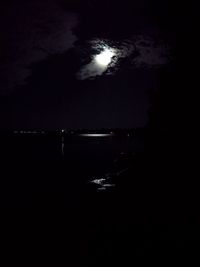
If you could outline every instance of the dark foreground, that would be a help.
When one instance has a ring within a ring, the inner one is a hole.
[[[41,135],[32,137],[25,135],[1,135],[1,240],[3,244],[2,254],[11,261],[29,264],[33,262],[47,264],[53,262],[57,265],[64,261],[66,266],[103,266],[107,264],[113,266],[118,263],[124,266],[140,265],[144,263],[167,264],[198,260],[199,244],[199,198],[197,185],[190,169],[187,155],[182,152],[187,150],[180,139],[172,132],[147,133],[141,130],[138,136],[114,138],[95,139],[87,138],[65,138],[64,155],[62,154],[60,136],[55,134]],[[105,173],[112,173],[111,181],[114,186],[99,191],[96,184],[89,182],[96,177],[105,177]],[[129,170],[120,173],[120,168]]]

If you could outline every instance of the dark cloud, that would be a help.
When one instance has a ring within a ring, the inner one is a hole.
[[[0,80],[0,94],[8,94],[18,85],[23,84],[31,73],[30,67],[32,63],[40,61],[51,55],[65,52],[67,50],[72,47],[77,38],[72,31],[78,22],[77,14],[66,12],[54,1],[34,0],[35,1],[19,2],[13,3],[5,9],[4,13],[0,20],[1,24],[1,34],[3,37],[3,43],[1,43],[2,57],[2,61],[0,67],[0,71],[1,75]]]

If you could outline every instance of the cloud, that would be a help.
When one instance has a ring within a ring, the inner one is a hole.
[[[132,62],[137,68],[144,67],[148,67],[148,68],[165,65],[166,64],[170,61],[170,46],[167,44],[161,42],[155,42],[157,41],[152,38],[148,37],[145,37],[141,35],[142,36],[138,36],[134,43],[135,43],[136,49],[138,52],[138,56],[134,58]]]
[[[109,46],[102,45],[101,47],[101,51],[96,55],[94,55],[92,61],[89,63],[83,66],[77,74],[77,78],[81,80],[90,79],[92,79],[103,74],[109,67],[109,66],[113,60],[117,53],[117,50],[109,47]]]
[[[0,45],[3,47],[2,56],[3,60],[0,66],[0,71],[1,75],[0,80],[0,94],[8,94],[14,90],[15,86],[25,83],[26,79],[31,73],[30,67],[32,63],[40,61],[51,55],[64,52],[73,46],[74,43],[77,39],[73,32],[74,27],[78,24],[78,19],[76,14],[72,13],[68,13],[61,9],[54,1],[34,0],[25,2],[13,4],[4,14],[0,20],[2,34],[4,42]]]
[[[170,62],[170,46],[160,41],[158,42],[155,38],[148,36],[138,35],[131,38],[119,41],[115,43],[109,40],[105,40],[97,39],[90,41],[88,45],[91,46],[93,53],[90,63],[83,65],[77,74],[77,78],[80,80],[93,79],[97,76],[104,75],[114,75],[120,68],[120,60],[124,58],[128,59],[127,63],[133,68],[137,69],[144,68],[149,68],[159,67],[166,64]],[[114,51],[114,56],[111,61],[109,65],[105,65],[105,66],[97,64],[95,58],[98,54],[106,48],[111,51]],[[88,50],[88,58],[91,57],[91,51]]]

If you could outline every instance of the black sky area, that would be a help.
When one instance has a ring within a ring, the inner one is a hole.
[[[1,2],[1,62],[9,62],[2,65],[6,73],[2,72],[0,78],[1,84],[0,109],[1,129],[26,128],[45,128],[49,129],[66,128],[120,128],[143,127],[150,124],[160,127],[165,127],[173,121],[176,116],[181,117],[181,111],[182,99],[184,92],[179,88],[189,82],[190,71],[187,67],[190,63],[192,57],[185,50],[193,46],[192,41],[194,28],[195,10],[192,4],[176,3],[169,1],[146,0],[138,1],[91,1],[74,1],[54,0],[44,1],[48,15],[48,6],[55,2],[63,12],[71,12],[77,15],[78,24],[71,30],[77,39],[71,48],[62,53],[53,52],[43,58],[32,62],[27,66],[30,73],[24,80],[25,84],[14,83],[11,90],[6,87],[5,79],[10,82],[13,75],[17,81],[19,76],[24,75],[18,66],[9,63],[18,55],[18,51],[13,50],[15,40],[20,39],[23,44],[24,40],[15,35],[15,19],[20,17],[10,15],[16,2],[11,0]],[[149,33],[169,43],[171,47],[172,61],[168,64],[156,70],[148,69],[142,69],[132,70],[125,61],[116,75],[109,76],[103,75],[93,80],[77,81],[74,76],[81,66],[81,57],[90,54],[90,50],[82,51],[87,40],[94,38],[105,39],[115,41],[123,40],[139,34],[149,37]],[[30,22],[25,9],[21,19],[24,24],[19,24],[21,28],[16,30],[17,34],[25,31],[26,26],[25,21]],[[17,13],[25,3],[32,2],[22,0],[17,3],[18,8]],[[48,16],[53,16],[51,11]],[[48,38],[48,28],[46,33]],[[4,20],[7,24],[3,25]]]

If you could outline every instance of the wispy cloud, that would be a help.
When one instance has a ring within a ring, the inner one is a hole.
[[[0,21],[2,29],[1,30],[4,39],[2,46],[4,51],[2,51],[3,56],[3,60],[0,66],[0,71],[1,75],[0,80],[0,94],[7,94],[13,90],[15,86],[25,83],[26,78],[32,73],[29,68],[32,63],[42,60],[53,54],[62,53],[71,48],[77,39],[72,30],[77,25],[78,21],[76,14],[71,13],[67,13],[63,10],[53,1],[34,0],[21,3],[22,4],[17,3],[12,5],[2,17]]]

